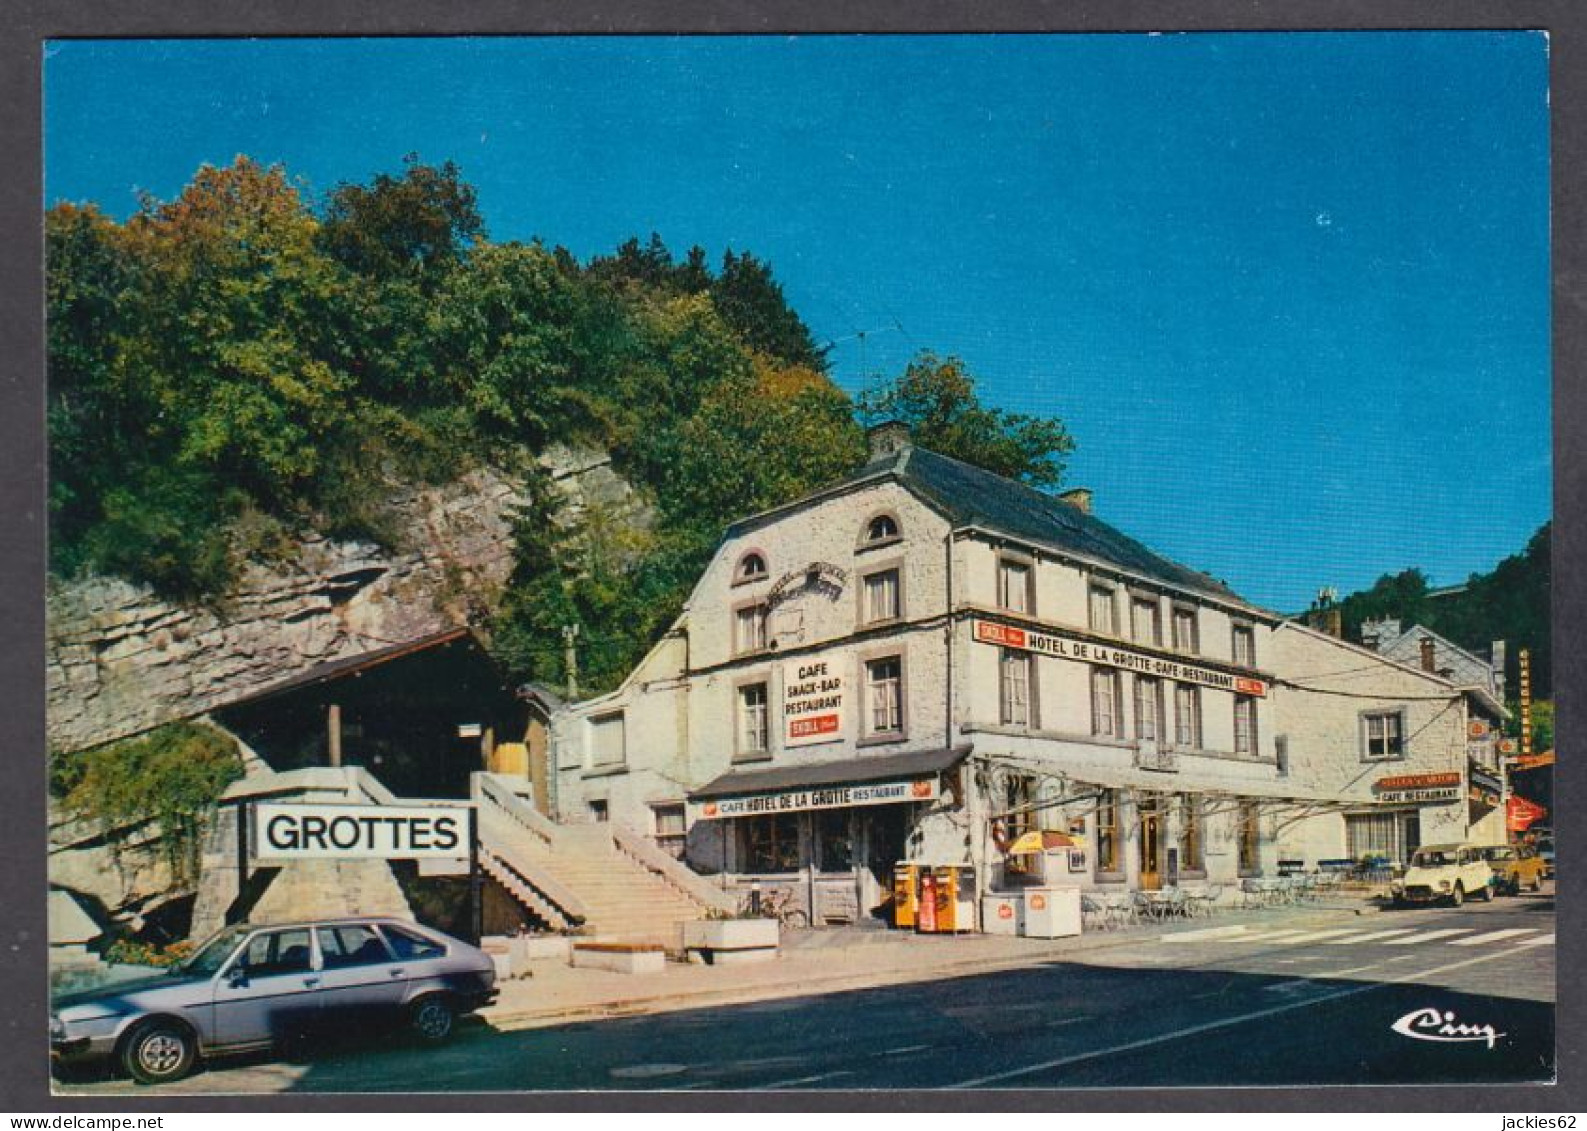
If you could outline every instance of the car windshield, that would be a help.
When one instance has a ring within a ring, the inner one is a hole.
[[[250,928],[246,925],[240,924],[224,929],[209,939],[186,961],[172,968],[172,972],[194,977],[207,977],[214,974],[234,952],[237,944]]]
[[[1504,846],[1497,846],[1486,849],[1484,852],[1485,857],[1490,860],[1505,860],[1515,858],[1516,854],[1515,849]]]
[[[1428,850],[1424,849],[1416,852],[1412,860],[1412,867],[1437,867],[1457,864],[1458,854],[1452,850]]]

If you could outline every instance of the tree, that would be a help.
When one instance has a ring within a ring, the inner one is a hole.
[[[341,183],[329,194],[320,231],[320,243],[332,257],[359,274],[382,279],[408,279],[431,287],[466,258],[469,251],[486,237],[475,189],[462,180],[458,167],[451,160],[439,166],[423,165],[415,154],[406,155],[401,177],[378,174],[369,186]]]
[[[1075,446],[1060,419],[1009,412],[983,405],[976,392],[975,381],[957,357],[940,358],[927,350],[911,361],[901,376],[880,387],[859,395],[858,410],[868,424],[894,419],[909,426],[914,441],[931,450],[1039,488],[1053,488],[1061,482],[1065,458]]]
[[[737,332],[749,347],[789,363],[824,372],[827,367],[825,351],[817,346],[807,326],[788,304],[781,285],[774,279],[770,265],[748,253],[736,254],[729,248],[724,254],[722,270],[710,289],[712,299],[723,320]]]

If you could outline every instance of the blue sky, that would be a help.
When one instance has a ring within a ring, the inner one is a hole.
[[[141,189],[167,199],[202,165],[242,154],[283,165],[315,192],[398,168],[404,153],[460,164],[495,240],[541,238],[586,257],[657,230],[672,248],[748,249],[769,260],[819,340],[833,341],[834,377],[852,391],[924,348],[963,357],[992,404],[1063,417],[1079,443],[1068,481],[1095,489],[1098,514],[1157,549],[1225,579],[1244,596],[1288,612],[1304,607],[1322,584],[1349,591],[1412,564],[1451,584],[1517,550],[1550,513],[1547,39],[1538,33],[1317,34],[57,42],[46,59],[46,200],[88,200],[125,217]]]

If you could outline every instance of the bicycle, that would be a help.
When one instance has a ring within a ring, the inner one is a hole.
[[[807,912],[796,904],[795,893],[792,888],[779,888],[760,895],[758,915],[775,919],[785,928],[802,929],[808,927],[810,921]],[[745,901],[743,909],[747,914],[753,911],[753,898]]]

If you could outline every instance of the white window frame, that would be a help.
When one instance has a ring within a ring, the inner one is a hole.
[[[1190,654],[1199,654],[1199,617],[1196,607],[1176,604],[1171,606],[1171,637],[1173,649]],[[1181,625],[1188,625],[1188,633],[1182,633]]]
[[[903,612],[902,571],[897,565],[886,568],[878,569],[863,575],[861,584],[862,624],[876,624],[895,621],[901,618]],[[891,610],[878,613],[875,599],[879,591],[885,591],[890,579]]]
[[[1165,746],[1163,731],[1164,718],[1162,692],[1162,681],[1156,677],[1136,675],[1133,679],[1133,708],[1135,728],[1135,737],[1139,740],[1153,741]],[[1149,716],[1142,707],[1149,707],[1151,711]],[[1149,734],[1147,724],[1148,720],[1151,725]]]
[[[1118,636],[1117,589],[1113,586],[1093,581],[1088,585],[1088,626],[1092,632],[1114,637]],[[1099,623],[1098,611],[1103,610],[1105,623]]]
[[[770,753],[769,704],[769,684],[762,679],[739,684],[736,689],[738,726],[736,752],[739,758],[748,759],[766,756]],[[758,690],[762,701],[756,706],[749,702],[750,694]]]
[[[686,853],[687,835],[687,810],[684,802],[655,802],[650,805],[652,816],[653,838],[660,848],[676,859],[683,860]],[[669,831],[663,828],[663,816],[664,810],[669,817],[675,815],[678,823],[677,831]]]
[[[1150,644],[1155,647],[1162,647],[1162,633],[1161,600],[1154,595],[1135,593],[1131,593],[1129,602],[1131,637],[1134,642]],[[1139,620],[1141,612],[1150,609],[1150,636],[1143,636]]]
[[[1365,711],[1361,712],[1361,761],[1370,763],[1400,761],[1406,757],[1406,714],[1403,708],[1394,708]],[[1375,722],[1383,724],[1381,738],[1385,752],[1380,754],[1372,754],[1373,730]],[[1389,747],[1390,742],[1397,743],[1398,749],[1391,751]],[[1394,734],[1390,734],[1390,721]]]
[[[764,602],[753,602],[736,606],[733,611],[733,643],[735,655],[750,655],[765,651],[768,645],[768,608]]]
[[[1231,656],[1234,664],[1250,668],[1256,668],[1256,635],[1254,625],[1244,622],[1234,622],[1231,627]],[[1242,639],[1246,646],[1242,649]]]
[[[1259,753],[1259,738],[1257,700],[1254,696],[1236,694],[1233,702],[1234,720],[1233,744],[1235,754],[1255,756]]]
[[[1035,681],[1034,656],[1029,652],[1005,648],[999,653],[999,700],[1000,722],[1005,725],[1028,727],[1036,725],[1033,690]]]
[[[1195,684],[1175,683],[1173,692],[1175,715],[1175,745],[1182,748],[1199,749],[1203,744],[1201,689]]]
[[[895,654],[864,660],[866,692],[864,721],[866,737],[885,738],[901,737],[905,732],[903,675],[903,657]],[[893,674],[878,679],[875,672],[884,664],[893,664]],[[885,700],[879,698],[879,694],[887,696]]]
[[[1035,614],[1034,584],[1035,573],[1034,562],[1024,558],[999,555],[997,570],[997,602],[999,607],[1022,615],[1031,616]]]
[[[1114,669],[1102,666],[1092,666],[1091,674],[1092,732],[1096,736],[1120,739],[1124,737],[1122,724],[1120,674]]]

